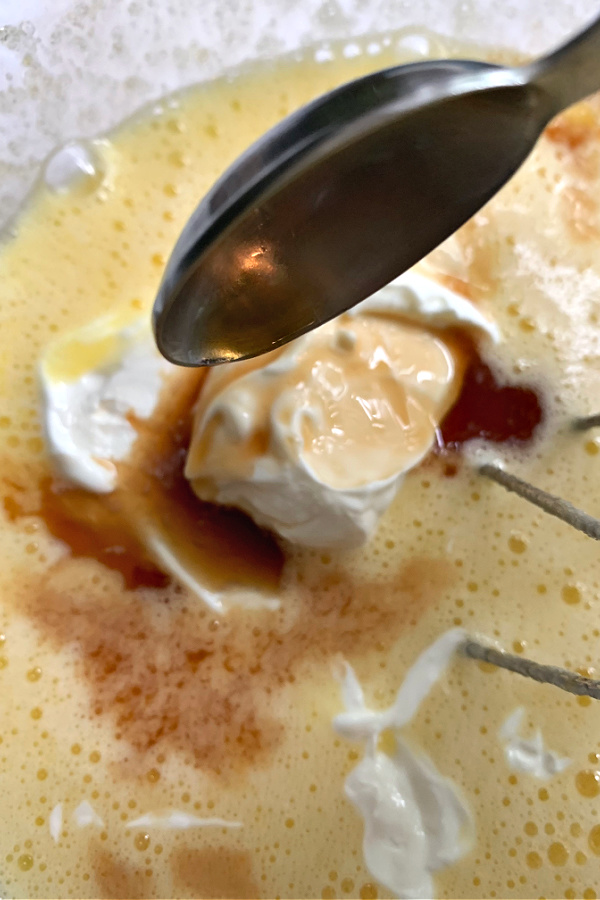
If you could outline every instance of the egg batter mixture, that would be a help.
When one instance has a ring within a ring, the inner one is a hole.
[[[41,432],[37,366],[49,343],[113,309],[150,310],[167,255],[197,201],[236,156],[277,120],[321,92],[371,70],[410,59],[411,47],[427,45],[432,56],[477,54],[424,35],[398,35],[331,48],[188,91],[146,112],[106,139],[85,146],[80,178],[68,185],[57,157],[0,253],[0,431],[1,527],[0,778],[4,826],[0,831],[0,884],[9,896],[386,897],[389,892],[371,876],[362,853],[363,820],[344,794],[344,784],[363,756],[362,744],[331,726],[344,710],[337,673],[342,658],[352,665],[355,697],[377,711],[390,708],[404,675],[420,651],[453,626],[488,635],[512,651],[595,675],[600,655],[600,567],[595,543],[486,481],[461,457],[436,455],[411,472],[371,541],[356,550],[288,549],[284,562],[276,545],[237,516],[216,517],[196,505],[178,507],[178,475],[189,434],[188,410],[202,374],[181,372],[178,387],[143,433],[129,478],[132,496],[147,498],[168,524],[203,534],[204,564],[219,572],[231,557],[247,575],[277,585],[280,609],[234,609],[220,616],[161,573],[122,537],[122,515],[109,500],[70,494],[53,473]],[[504,336],[486,359],[502,382],[518,381],[543,400],[545,418],[533,441],[496,442],[491,449],[513,472],[593,513],[600,508],[600,438],[568,428],[572,416],[600,411],[600,105],[592,99],[554,122],[527,163],[500,195],[427,261],[430,273],[485,311]],[[473,819],[473,847],[435,877],[438,897],[596,897],[600,848],[600,705],[465,659],[454,659],[402,737],[457,788]],[[538,728],[549,750],[533,773],[522,761]],[[485,433],[492,438],[511,437],[517,428],[492,416]],[[173,491],[168,511],[152,493],[156,479]],[[479,393],[494,376],[484,366],[468,389]],[[394,734],[376,731],[381,753],[393,753]],[[453,431],[469,437],[469,422],[454,414]],[[499,409],[512,397],[510,385],[492,396]]]

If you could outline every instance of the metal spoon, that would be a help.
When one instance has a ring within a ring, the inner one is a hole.
[[[187,366],[211,365],[256,356],[277,347],[331,319],[361,301],[420,260],[480,209],[516,171],[533,147],[546,123],[559,111],[600,88],[600,17],[578,36],[552,54],[523,67],[505,68],[473,61],[432,61],[390,68],[349,83],[321,97],[282,121],[241,156],[213,187],[190,218],[169,260],[153,310],[157,347],[172,362]]]

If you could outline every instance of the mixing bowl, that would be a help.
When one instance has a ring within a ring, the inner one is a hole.
[[[41,0],[5,0],[0,11],[0,222],[8,224],[8,235],[12,234],[16,214],[35,183],[42,163],[56,148],[68,142],[97,137],[148,104],[158,103],[167,93],[198,82],[221,78],[259,62],[266,66],[278,55],[314,54],[315,64],[329,60],[333,43],[345,42],[349,53],[378,54],[382,34],[415,56],[436,56],[444,52],[438,36],[508,48],[524,54],[542,53],[562,40],[597,12],[592,0],[515,0],[501,4],[487,0],[424,0],[416,5],[407,0],[306,0],[301,4],[288,0],[206,0],[200,5],[184,0],[127,0],[57,0],[51,5]],[[331,719],[339,710],[328,695],[324,700],[327,735],[331,735]],[[415,583],[436,575],[418,569],[405,577]],[[328,871],[328,848],[323,846],[318,878]],[[269,788],[267,772],[257,774],[257,791]],[[52,646],[45,645],[47,671],[53,667]],[[359,846],[360,822],[352,820],[353,840]],[[111,809],[125,822],[136,804],[133,797],[127,814]],[[2,676],[10,683],[14,669],[11,661]],[[293,884],[282,885],[283,896],[294,896]],[[358,758],[355,750],[344,751],[344,762]],[[372,886],[365,882],[362,897],[373,897]],[[92,765],[100,760],[99,749],[88,755]],[[325,884],[322,897],[333,897],[333,888]],[[62,650],[70,647],[71,634],[64,634]],[[473,543],[472,531],[465,537],[467,550]],[[146,781],[152,781],[158,770],[150,768]],[[514,554],[524,551],[517,537]],[[48,823],[44,821],[44,838],[49,842]],[[477,887],[470,867],[466,877]],[[156,638],[156,653],[162,652],[161,640]],[[116,638],[120,640],[119,626],[112,624]],[[59,798],[48,797],[48,810]],[[115,897],[121,887],[106,890]],[[34,375],[27,376],[31,394]],[[198,665],[194,649],[190,665]],[[153,272],[157,278],[162,256]],[[132,890],[138,890],[138,881],[132,880]],[[452,552],[445,538],[444,551]],[[25,619],[18,627],[30,627]],[[319,689],[310,681],[313,694]],[[131,839],[126,852],[133,852]],[[58,703],[53,713],[61,715]],[[385,689],[396,690],[397,682]],[[103,799],[109,809],[108,793]]]

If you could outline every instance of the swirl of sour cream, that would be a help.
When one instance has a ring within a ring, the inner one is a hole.
[[[373,876],[399,898],[432,898],[434,894],[433,874],[457,862],[467,851],[472,841],[473,823],[470,812],[454,784],[439,772],[431,760],[404,741],[402,731],[415,717],[427,696],[444,673],[466,636],[462,629],[455,628],[443,634],[423,651],[407,672],[391,707],[378,711],[367,708],[361,686],[351,666],[345,662],[338,673],[345,709],[333,721],[334,730],[343,737],[364,743],[365,755],[345,780],[345,794],[364,820],[363,852],[366,865]],[[394,729],[396,750],[391,755],[378,749],[379,736],[388,729]]]
[[[259,524],[293,543],[322,548],[351,548],[367,540],[400,488],[404,475],[421,461],[435,442],[436,429],[456,398],[461,379],[452,350],[440,330],[452,326],[467,328],[496,341],[497,330],[472,303],[416,272],[409,272],[342,316],[265,357],[214,369],[209,373],[197,403],[192,439],[186,465],[186,475],[200,499],[243,509]]]

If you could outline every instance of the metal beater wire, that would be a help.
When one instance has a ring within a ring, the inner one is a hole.
[[[525,481],[495,465],[485,464],[478,469],[479,473],[501,485],[507,490],[516,494],[551,515],[559,519],[579,531],[596,540],[600,540],[600,520],[579,509],[568,502]]]
[[[527,658],[512,654],[491,646],[486,646],[468,637],[461,649],[465,656],[502,668],[538,682],[548,684],[575,695],[600,699],[600,681],[589,678],[560,667],[537,663]],[[494,464],[485,464],[479,467],[479,473],[541,509],[595,540],[600,540],[600,520],[579,509],[572,504],[523,480]],[[572,424],[573,431],[583,431],[600,425],[600,414],[575,419]]]
[[[578,431],[584,431],[594,427],[600,426],[600,414],[595,414],[590,416],[577,418],[573,421],[572,426],[573,430]]]
[[[486,646],[468,637],[460,650],[466,656],[510,671],[538,682],[551,685],[569,693],[580,696],[588,696],[594,699],[600,699],[600,681],[586,677],[557,666],[540,664],[523,657],[511,654],[491,646]]]

